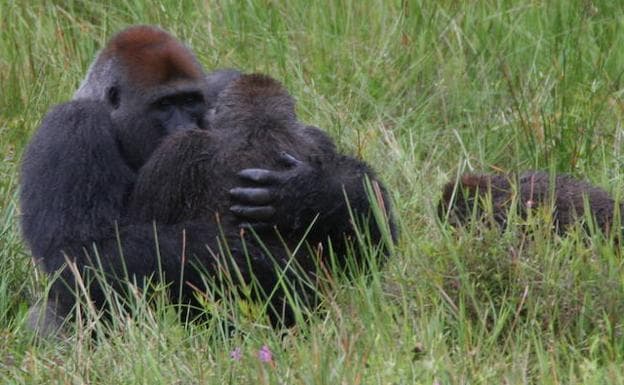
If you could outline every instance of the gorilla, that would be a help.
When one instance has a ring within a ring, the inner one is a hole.
[[[320,129],[300,123],[296,116],[294,100],[279,82],[264,74],[243,75],[232,81],[220,94],[210,118],[208,130],[192,130],[169,136],[144,166],[135,186],[129,209],[132,216],[145,221],[151,220],[168,225],[186,221],[211,220],[230,226],[232,221],[254,219],[254,223],[246,223],[258,231],[265,244],[284,240],[292,250],[303,237],[313,247],[322,246],[322,257],[327,257],[330,249],[335,253],[341,266],[346,262],[345,254],[355,246],[345,241],[345,237],[355,241],[357,227],[347,219],[352,215],[370,236],[376,246],[381,244],[381,228],[372,216],[364,180],[368,178],[379,187],[381,204],[388,214],[390,206],[386,191],[369,167],[356,159],[338,153],[332,140]],[[307,253],[299,253],[297,261],[305,271],[314,271],[314,263]],[[251,207],[231,202],[232,197],[244,202],[249,199],[266,206]],[[392,238],[396,239],[396,228],[392,218],[385,217]],[[265,222],[271,217],[275,218],[272,228],[256,225]],[[279,181],[277,186],[264,189],[263,184]],[[226,217],[229,209],[235,216]],[[281,237],[275,237],[275,229]]]
[[[456,226],[462,226],[471,220],[473,213],[479,218],[484,218],[486,211],[485,202],[491,200],[493,218],[495,223],[502,228],[506,227],[508,212],[517,201],[518,213],[524,218],[530,209],[545,205],[553,207],[553,223],[557,232],[562,234],[584,216],[587,209],[598,227],[608,233],[613,223],[616,204],[606,191],[567,175],[559,175],[552,177],[547,172],[529,171],[522,174],[516,179],[510,175],[488,174],[463,174],[457,184],[450,182],[444,186],[441,200],[438,206],[439,216],[443,219],[448,216],[449,222]]]
[[[47,300],[32,307],[29,313],[29,325],[43,335],[56,331],[75,306],[77,288],[84,282],[87,297],[98,310],[105,307],[106,293],[98,281],[103,279],[116,290],[123,291],[128,280],[144,281],[158,277],[181,292],[172,301],[192,302],[196,289],[204,286],[205,277],[215,277],[222,264],[234,265],[244,282],[260,281],[263,292],[270,292],[277,280],[271,255],[283,259],[289,254],[281,247],[248,242],[240,236],[240,229],[248,226],[252,229],[277,226],[282,232],[302,228],[308,219],[318,215],[319,240],[333,235],[334,229],[352,229],[345,195],[353,205],[369,205],[360,183],[353,183],[348,179],[363,174],[364,166],[356,162],[314,165],[289,157],[290,165],[281,169],[267,169],[251,163],[224,176],[216,169],[211,179],[191,174],[188,197],[202,196],[207,189],[227,185],[233,207],[221,213],[226,220],[222,223],[194,213],[229,201],[223,196],[206,194],[205,207],[186,206],[192,199],[157,208],[149,205],[159,196],[147,194],[137,198],[149,183],[153,192],[169,179],[157,180],[143,175],[146,163],[179,155],[169,153],[200,132],[205,132],[227,107],[225,103],[215,104],[220,91],[242,74],[232,70],[207,75],[190,50],[167,32],[152,26],[134,26],[118,33],[97,56],[72,100],[55,107],[46,115],[24,153],[19,188],[22,232],[35,260],[45,272],[60,276],[52,284]],[[188,210],[176,220],[160,221],[158,214],[150,218],[140,204],[169,213]],[[193,165],[172,163],[158,166],[165,175],[187,174]],[[202,149],[193,144],[194,151],[208,157],[215,146]],[[221,262],[215,252],[223,249],[226,243],[229,255]],[[241,185],[233,187],[229,184],[238,171]],[[228,143],[223,143],[222,151],[237,151]],[[327,165],[333,173],[319,173]],[[265,148],[255,148],[250,153],[261,153]]]

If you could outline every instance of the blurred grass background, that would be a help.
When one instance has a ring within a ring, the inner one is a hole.
[[[611,0],[504,1],[461,2],[448,0],[307,2],[300,0],[195,1],[79,0],[33,2],[0,0],[0,377],[3,383],[118,384],[286,383],[291,384],[462,384],[466,383],[623,384],[624,328],[624,274],[620,248],[597,234],[575,231],[568,237],[553,236],[544,220],[517,221],[503,235],[486,229],[451,230],[437,219],[435,207],[442,185],[462,171],[512,171],[534,169],[570,173],[622,196],[623,133],[624,5]],[[361,157],[374,166],[391,191],[403,235],[396,254],[372,279],[341,284],[328,298],[328,311],[284,334],[257,323],[240,321],[232,338],[205,325],[182,325],[165,309],[143,309],[135,319],[121,319],[106,338],[95,340],[79,332],[68,342],[35,341],[24,327],[24,316],[30,300],[41,295],[41,275],[34,269],[19,234],[16,190],[20,158],[26,143],[48,108],[71,97],[95,54],[116,31],[134,23],[158,24],[189,44],[207,70],[228,67],[269,74],[283,82],[297,100],[300,120],[327,129],[342,151]],[[260,363],[255,354],[265,344],[273,351],[274,364]],[[231,360],[229,353],[237,347],[243,353],[240,361]],[[533,236],[524,236],[527,226]]]

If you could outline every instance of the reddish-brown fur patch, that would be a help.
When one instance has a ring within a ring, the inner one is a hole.
[[[165,31],[151,26],[137,26],[126,29],[115,36],[109,43],[102,53],[103,57],[115,57],[120,59],[126,70],[129,80],[145,87],[163,84],[178,79],[198,79],[204,76],[201,68],[194,58],[191,52],[180,42]]]
[[[472,190],[477,188],[486,189],[491,182],[487,176],[471,174],[464,174],[461,178],[462,187],[466,187]]]

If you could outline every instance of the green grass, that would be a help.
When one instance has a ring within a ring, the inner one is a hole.
[[[461,384],[467,383],[604,384],[624,383],[624,269],[621,250],[599,234],[585,234],[579,230],[564,238],[551,234],[544,218],[517,219],[504,234],[481,228],[454,231],[436,218],[436,204],[443,184],[463,171],[509,171],[540,169],[574,174],[622,197],[624,93],[624,8],[616,1],[385,1],[377,0],[316,3],[301,0],[197,1],[82,0],[33,2],[0,0],[0,379],[2,383],[125,384],[283,383],[288,384]],[[23,325],[29,302],[43,293],[45,279],[34,268],[19,233],[19,213],[16,191],[21,153],[48,108],[71,97],[96,52],[116,30],[135,23],[159,24],[189,44],[207,69],[231,67],[267,73],[281,80],[297,99],[300,119],[328,130],[340,149],[371,162],[391,190],[402,232],[395,256],[369,279],[335,283],[326,294],[327,310],[287,333],[273,330],[248,315],[254,311],[246,302],[214,304],[215,318],[206,325],[182,325],[169,306],[144,307],[146,300],[140,297],[129,315],[120,314],[110,326],[95,326],[107,336],[92,339],[89,330],[78,330],[67,342],[35,341]],[[260,362],[255,354],[265,344],[274,353],[274,365]],[[232,317],[236,325],[233,337],[223,327],[224,317]],[[244,358],[233,362],[228,354],[239,347]]]

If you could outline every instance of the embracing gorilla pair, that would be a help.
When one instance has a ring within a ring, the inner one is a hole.
[[[93,276],[96,271],[113,287],[123,291],[125,281],[162,277],[170,286],[172,300],[193,303],[198,288],[205,290],[205,281],[218,280],[222,266],[236,267],[244,284],[257,284],[258,297],[271,294],[271,318],[290,326],[294,320],[280,287],[280,271],[294,262],[313,282],[319,264],[329,264],[329,255],[334,254],[339,264],[345,262],[344,255],[353,254],[363,266],[359,239],[361,230],[382,255],[388,252],[383,233],[396,237],[388,196],[369,166],[353,158],[338,154],[331,139],[320,130],[297,121],[294,101],[277,81],[262,75],[243,75],[235,71],[219,71],[207,76],[191,51],[165,31],[151,26],[136,26],[118,33],[97,56],[73,99],[50,110],[28,146],[24,156],[20,184],[23,234],[37,263],[49,274],[58,272],[61,278],[54,281],[45,307],[36,306],[31,309],[30,325],[44,334],[55,329],[75,305],[78,277],[86,282],[89,298],[98,309],[105,305],[105,292]],[[382,209],[384,220],[373,216],[367,186],[368,179],[377,193],[373,198]],[[303,282],[298,289],[303,298],[309,295]],[[305,236],[306,246],[296,247]]]

